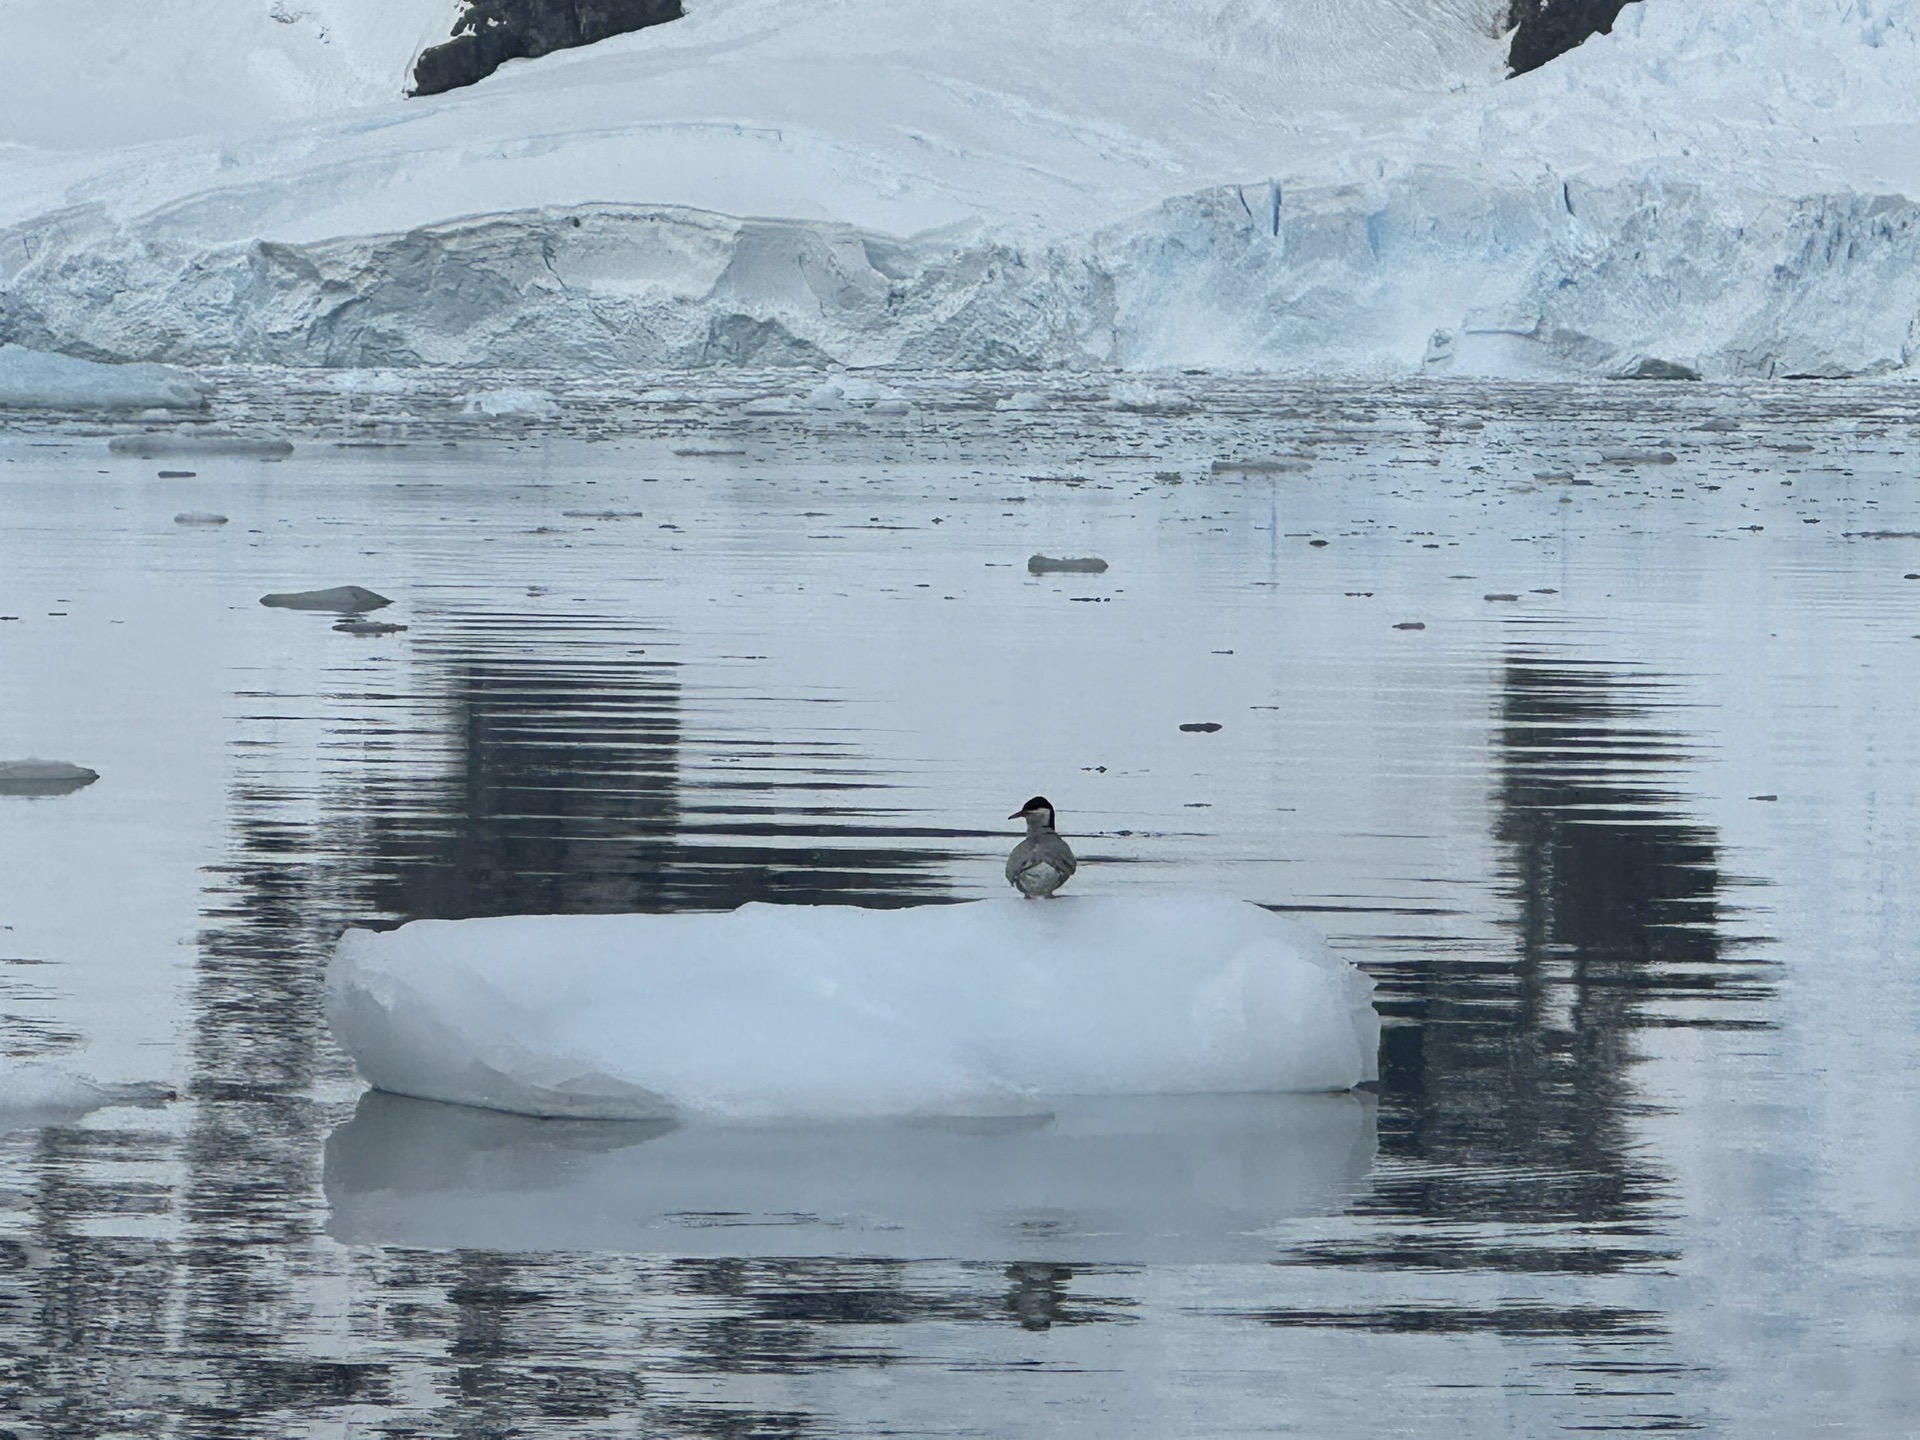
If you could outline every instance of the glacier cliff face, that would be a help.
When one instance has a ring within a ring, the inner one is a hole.
[[[664,368],[748,365],[1004,368],[1196,366],[1346,374],[1446,373],[1550,377],[1690,371],[1709,378],[1911,374],[1920,363],[1920,206],[1897,196],[1830,195],[1796,199],[1662,183],[1492,185],[1434,167],[1365,187],[1229,186],[1171,200],[1143,217],[1083,236],[1021,246],[972,231],[899,239],[832,223],[732,218],[675,207],[551,207],[418,228],[401,234],[308,243],[166,244],[83,211],[0,236],[0,254],[17,262],[0,296],[0,341],[101,359],[312,366],[497,366],[519,368]]]

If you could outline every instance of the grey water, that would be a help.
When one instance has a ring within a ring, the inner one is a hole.
[[[543,419],[465,414],[461,376],[334,377],[234,370],[161,462],[108,445],[153,427],[14,417],[0,431],[0,760],[57,759],[100,772],[78,789],[0,794],[0,1053],[172,1088],[172,1101],[53,1116],[0,1109],[0,1434],[15,1436],[1440,1436],[1654,1430],[1748,1437],[1920,1435],[1920,778],[1920,400],[1908,386],[1332,386],[1174,375],[1111,396],[1103,378],[894,380],[905,406],[812,409],[807,384],[774,374],[720,382],[505,377],[553,396]],[[724,908],[751,900],[905,906],[998,894],[1012,808],[1045,792],[1082,857],[1077,892],[1178,885],[1227,892],[1306,918],[1375,978],[1386,1027],[1378,1088],[1350,1095],[1065,1099],[1043,1124],[716,1127],[543,1122],[365,1093],[324,1026],[321,969],[342,927],[440,915]],[[262,594],[352,584],[390,596],[383,635],[256,603]],[[1032,555],[1104,558],[1104,573],[1028,573]]]

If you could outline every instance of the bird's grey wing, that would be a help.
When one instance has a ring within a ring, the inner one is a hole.
[[[1040,847],[1044,860],[1061,871],[1064,877],[1071,877],[1077,869],[1077,861],[1070,848],[1064,840],[1057,835],[1045,837]]]
[[[1032,840],[1023,840],[1013,848],[1006,861],[1005,874],[1009,883],[1017,884],[1017,877],[1035,862],[1034,846]]]

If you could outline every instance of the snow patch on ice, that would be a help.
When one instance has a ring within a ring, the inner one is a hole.
[[[383,934],[349,930],[329,967],[329,1014],[336,1035],[372,1085],[392,1092],[537,1115],[724,1118],[1037,1113],[1045,1095],[1341,1090],[1374,1076],[1379,1034],[1368,978],[1331,954],[1313,931],[1247,903],[1196,894],[989,902],[900,910],[750,904],[727,914],[537,917],[417,922]]]

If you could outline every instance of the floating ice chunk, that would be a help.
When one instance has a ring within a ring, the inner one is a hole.
[[[1111,409],[1130,412],[1169,415],[1187,413],[1194,408],[1191,401],[1180,394],[1137,381],[1121,381],[1110,389],[1108,404]]]
[[[52,796],[68,794],[96,782],[99,777],[97,771],[70,763],[29,758],[15,761],[0,761],[0,794],[32,796]]]
[[[106,364],[0,344],[0,408],[137,411],[153,408],[171,410],[204,408],[208,387],[186,371],[162,364]]]
[[[542,1120],[368,1092],[353,1117],[328,1137],[324,1168],[330,1234],[347,1244],[519,1251],[621,1251],[683,1255],[837,1255],[994,1261],[1213,1262],[1272,1260],[1278,1243],[1270,1228],[1288,1218],[1336,1211],[1364,1180],[1375,1152],[1374,1101],[1366,1094],[1060,1097],[1051,1116],[981,1121],[833,1121],[762,1126]]]
[[[372,369],[349,369],[334,372],[323,379],[324,387],[342,395],[365,394],[388,395],[406,392],[410,384],[405,376],[392,370]]]
[[[259,604],[273,608],[358,614],[394,603],[388,598],[358,585],[345,585],[313,591],[273,593],[261,597]]]
[[[885,413],[904,413],[908,407],[899,392],[870,378],[850,376],[838,376],[821,384],[810,393],[806,402],[809,407],[822,410],[838,410],[854,408],[886,409]]]
[[[226,515],[213,512],[186,511],[178,513],[174,516],[174,523],[183,526],[205,526],[216,527],[228,524],[230,519]]]
[[[461,397],[463,413],[499,417],[555,418],[560,414],[560,407],[555,398],[547,392],[523,388],[504,388],[471,393]]]
[[[531,917],[417,922],[383,934],[348,930],[329,968],[329,1015],[336,1034],[372,1085],[391,1092],[537,1115],[630,1118],[697,1116],[728,1119],[1044,1113],[1047,1095],[1343,1090],[1375,1075],[1378,1029],[1369,980],[1306,927],[1244,902],[1201,894],[992,901],[897,910],[750,904],[727,914]]]
[[[0,1129],[9,1130],[57,1119],[68,1119],[108,1105],[153,1105],[172,1098],[173,1090],[163,1085],[149,1083],[119,1084],[104,1083],[81,1071],[56,1062],[43,1060],[23,1061],[0,1057]]]
[[[1107,560],[1097,557],[1051,557],[1041,553],[1030,556],[1027,565],[1028,572],[1035,575],[1050,573],[1086,573],[1097,574],[1106,572],[1109,567]]]
[[[1049,405],[1047,397],[1040,392],[1022,391],[1003,398],[996,402],[994,407],[996,411],[1009,412],[1037,412],[1046,410]]]

